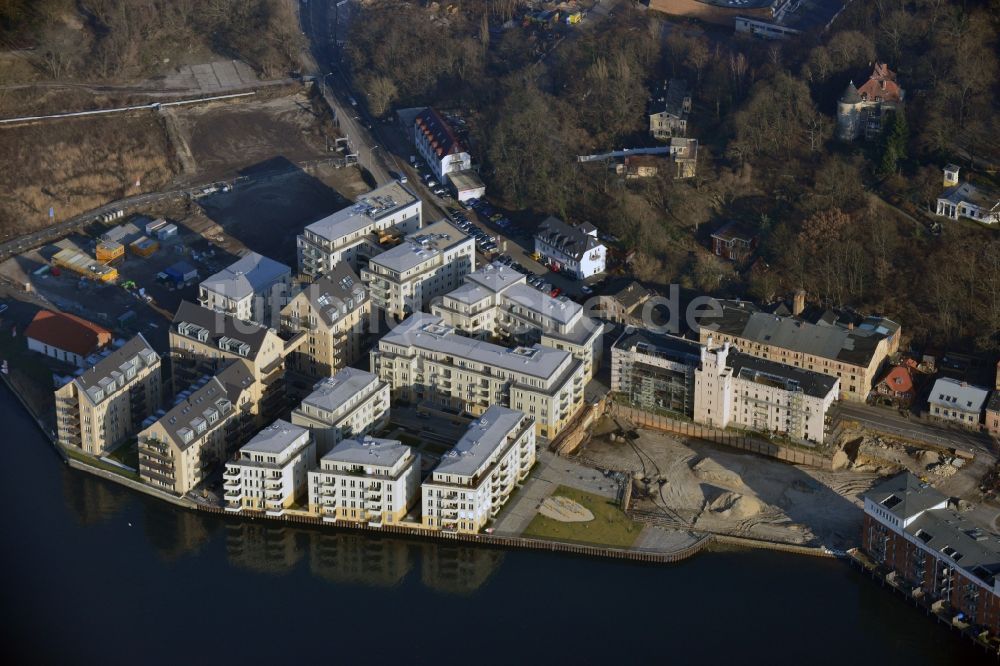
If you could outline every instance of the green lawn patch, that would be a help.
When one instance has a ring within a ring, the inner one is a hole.
[[[138,462],[137,441],[130,441],[115,450],[106,456],[134,469],[138,469],[139,461]]]
[[[108,463],[70,447],[63,447],[64,452],[71,458],[75,459],[83,463],[136,481],[140,480],[139,475],[114,465]]]
[[[633,544],[643,529],[642,525],[628,518],[612,499],[565,486],[559,486],[552,495],[572,499],[591,511],[594,515],[594,519],[588,522],[566,523],[551,519],[540,514],[536,515],[521,536],[528,537],[627,548]]]

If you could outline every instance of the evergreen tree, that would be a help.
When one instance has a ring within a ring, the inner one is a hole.
[[[899,162],[907,159],[907,146],[909,139],[909,131],[904,112],[900,109],[892,113],[889,123],[884,132],[883,139],[882,159],[878,171],[881,176],[888,176],[897,172]]]

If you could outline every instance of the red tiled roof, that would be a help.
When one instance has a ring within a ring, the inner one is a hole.
[[[112,332],[94,323],[73,315],[45,310],[40,310],[26,329],[25,336],[39,341],[53,347],[83,356],[87,356],[110,343],[112,339]]]
[[[881,381],[891,390],[897,393],[908,393],[913,391],[913,384],[912,367],[908,364],[894,367]]]
[[[902,98],[902,91],[896,80],[896,74],[890,70],[885,63],[876,63],[871,76],[868,81],[858,88],[858,92],[863,99],[873,102],[876,98],[888,102],[899,102]]]

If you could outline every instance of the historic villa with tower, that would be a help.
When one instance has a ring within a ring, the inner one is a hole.
[[[859,87],[855,87],[854,82],[850,82],[838,103],[837,118],[837,137],[845,141],[853,141],[860,137],[869,140],[880,135],[884,124],[886,113],[902,107],[905,92],[896,81],[896,73],[891,71],[885,63],[875,63],[873,71],[868,81]]]

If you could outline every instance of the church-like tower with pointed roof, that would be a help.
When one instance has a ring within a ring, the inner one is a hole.
[[[872,74],[862,86],[856,87],[851,80],[838,102],[837,118],[838,126],[838,138],[845,141],[853,141],[862,136],[867,140],[881,135],[884,119],[887,113],[901,107],[905,92],[896,81],[896,74],[884,63],[875,63]]]

